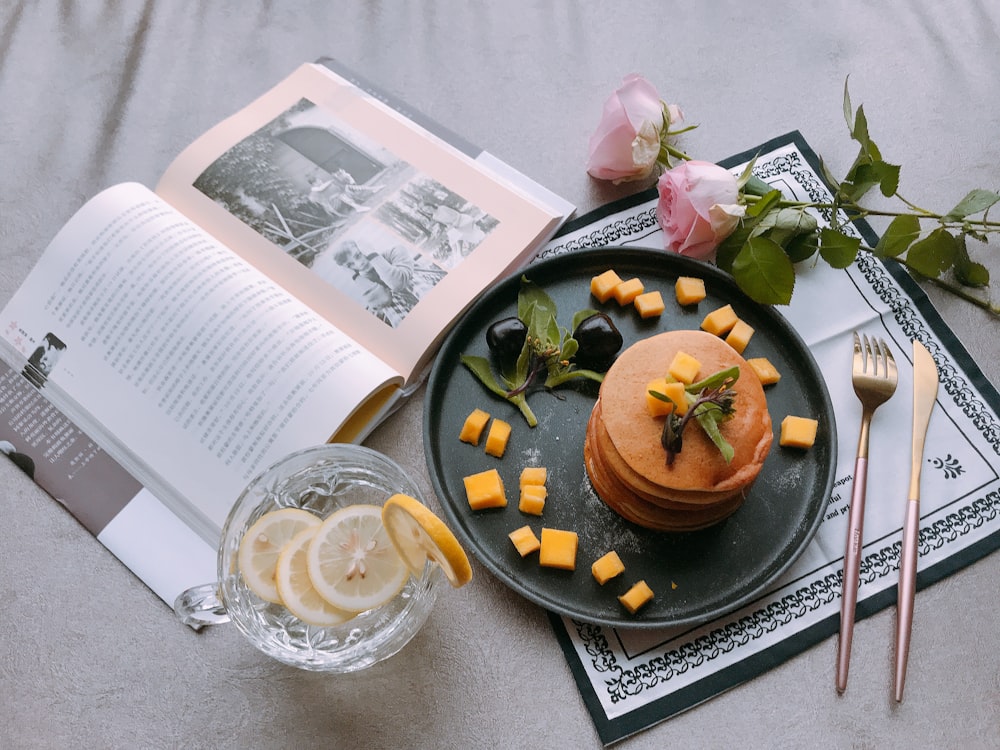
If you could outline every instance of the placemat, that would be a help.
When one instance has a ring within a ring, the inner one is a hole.
[[[857,619],[895,604],[902,524],[909,480],[912,397],[912,340],[920,340],[937,362],[941,383],[927,438],[921,485],[918,588],[924,587],[1000,547],[1000,419],[1000,396],[929,302],[923,291],[897,263],[885,264],[864,252],[848,270],[835,270],[824,264],[800,264],[792,304],[779,308],[808,345],[826,377],[839,427],[836,483],[820,528],[806,552],[776,584],[756,601],[731,614],[696,628],[645,630],[604,627],[550,614],[555,633],[605,746],[695,706],[819,643],[838,631],[845,538],[861,409],[850,379],[854,330],[884,338],[892,349],[901,373],[896,395],[877,411],[872,427],[867,495],[887,500],[866,508]],[[655,215],[656,191],[650,190],[579,217],[542,250],[540,259],[595,246],[663,247]],[[721,162],[736,173],[756,155],[755,173],[793,200],[826,201],[832,196],[822,178],[817,156],[797,131]],[[853,226],[870,246],[876,239],[870,226],[860,221]]]

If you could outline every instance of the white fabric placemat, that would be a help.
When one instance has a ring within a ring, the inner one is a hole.
[[[854,330],[885,338],[900,368],[897,394],[876,412],[872,427],[858,619],[895,603],[902,522],[909,483],[912,406],[912,340],[920,340],[937,362],[941,383],[927,438],[922,474],[918,588],[926,585],[1000,547],[1000,397],[931,306],[921,289],[901,270],[862,254],[851,268],[836,271],[825,264],[801,263],[791,305],[779,309],[803,338],[826,377],[838,428],[838,461],[835,486],[817,535],[798,561],[758,601],[698,628],[643,630],[603,627],[552,615],[553,625],[603,743],[609,744],[689,708],[751,678],[837,632],[848,509],[862,408],[850,382]],[[596,246],[663,247],[655,216],[656,194],[652,190],[578,219],[542,251],[542,258]],[[723,163],[736,172],[758,152],[755,173],[793,199],[821,201],[831,197],[819,175],[817,158],[798,133],[791,133]],[[874,245],[870,228],[860,224],[858,232]]]

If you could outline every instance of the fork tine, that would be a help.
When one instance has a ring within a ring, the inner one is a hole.
[[[876,344],[873,352],[873,343],[874,339],[869,338],[866,334],[863,337],[865,352],[865,362],[864,373],[870,375],[877,376],[878,372],[878,363],[875,356],[878,350]]]
[[[855,331],[853,335],[854,340],[853,359],[853,363],[852,368],[854,373],[859,374],[864,371],[864,360],[862,352],[862,347],[861,340],[857,331]]]
[[[886,375],[894,384],[898,379],[898,375],[897,366],[891,351],[887,345],[883,344],[886,361]]]

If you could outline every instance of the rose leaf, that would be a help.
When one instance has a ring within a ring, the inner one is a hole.
[[[754,237],[747,242],[733,260],[732,273],[739,287],[755,301],[762,304],[788,304],[791,298],[795,280],[795,271],[792,263],[780,245],[765,237]]]

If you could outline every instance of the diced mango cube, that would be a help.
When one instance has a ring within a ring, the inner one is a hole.
[[[729,332],[737,322],[738,318],[731,304],[727,304],[709,313],[703,320],[700,327],[705,331],[716,335],[721,336]]]
[[[578,534],[573,531],[542,527],[541,531],[539,565],[546,567],[552,567],[565,570],[574,570],[578,543]]]
[[[508,504],[502,479],[496,468],[463,477],[463,480],[468,501],[471,509],[476,510],[487,508],[504,507]]]
[[[754,328],[742,320],[737,320],[733,327],[727,335],[725,341],[736,351],[742,354],[754,333]]]
[[[686,385],[694,382],[698,375],[702,364],[694,357],[682,351],[678,351],[675,355],[668,368],[668,375],[674,379]]]
[[[484,429],[490,418],[490,414],[476,407],[467,417],[463,424],[459,437],[460,441],[472,444],[477,446]]]
[[[485,446],[485,453],[499,458],[503,456],[511,433],[511,426],[508,422],[495,418],[491,424],[487,436]]]
[[[618,597],[623,606],[632,614],[635,614],[638,610],[652,599],[654,595],[653,592],[643,579],[636,583],[624,594]]]
[[[633,303],[636,310],[643,319],[659,316],[663,313],[665,306],[662,296],[659,290],[654,290],[640,294],[635,298]]]
[[[547,488],[543,485],[529,485],[524,485],[520,488],[519,509],[521,512],[533,515],[541,515],[543,511],[547,495]]]
[[[668,379],[664,377],[653,380],[647,386],[646,397],[647,409],[652,417],[663,416],[676,412],[681,415],[687,412],[688,403],[685,394],[685,383]],[[650,394],[652,390],[667,397],[670,401],[665,401]]]
[[[625,567],[616,551],[611,550],[592,564],[592,574],[596,581],[601,585],[625,571]]]
[[[540,549],[540,542],[533,530],[526,525],[509,533],[508,536],[522,558]]]
[[[612,294],[619,305],[625,305],[632,304],[636,297],[644,292],[644,283],[638,278],[632,278],[622,282],[613,289]]]
[[[646,400],[647,410],[651,416],[656,417],[668,415],[674,411],[674,406],[673,402],[669,400],[665,401],[651,394],[654,392],[666,396],[666,386],[669,381],[664,377],[649,382],[646,387]]]
[[[782,420],[780,431],[779,445],[786,447],[811,448],[815,442],[818,425],[818,420],[809,418],[789,415]]]
[[[706,296],[706,290],[704,280],[696,277],[690,277],[680,276],[675,283],[675,292],[678,303],[685,306],[695,304],[703,300]]]
[[[606,302],[612,297],[614,290],[623,281],[614,270],[610,269],[592,278],[590,287],[592,295],[602,303]]]
[[[747,362],[756,374],[762,385],[771,385],[779,382],[781,375],[775,366],[765,357],[748,358]]]
[[[545,485],[547,478],[547,471],[546,467],[525,467],[520,474],[519,486],[523,487],[526,485]]]

